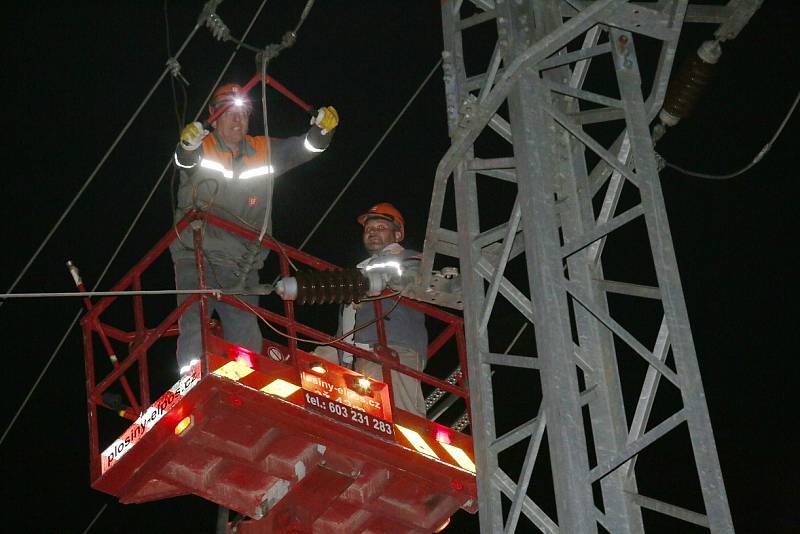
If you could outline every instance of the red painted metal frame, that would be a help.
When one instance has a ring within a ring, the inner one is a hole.
[[[294,381],[294,368],[209,336],[210,369],[217,371],[196,382],[189,392],[125,454],[117,458],[101,478],[94,480],[91,487],[118,497],[122,503],[142,503],[192,493],[253,518],[239,524],[239,531],[254,534],[292,533],[281,521],[291,518],[300,533],[323,532],[342,534],[359,531],[381,534],[430,531],[459,508],[475,513],[477,492],[474,474],[447,461],[438,461],[417,453],[401,434],[389,439],[308,409],[305,404],[306,391],[300,389],[280,399],[260,389],[278,378]],[[429,421],[426,434],[432,435],[441,429],[451,436],[450,444],[471,452],[471,438]],[[288,494],[265,509],[267,489],[279,482],[288,484]],[[245,361],[254,372],[235,376],[219,372],[222,366],[232,361]],[[420,429],[427,424],[413,414],[399,413],[399,424]],[[187,431],[178,434],[174,430],[178,421],[189,415],[193,419]],[[448,454],[438,441],[429,441],[434,453],[444,460]],[[298,350],[298,356],[311,362],[312,356]],[[302,475],[298,474],[298,462],[302,463]]]
[[[241,88],[243,93],[249,92],[257,83],[263,79],[266,84],[271,86],[290,100],[307,113],[313,113],[313,107],[301,99],[282,84],[269,75],[264,75],[257,73]],[[227,104],[214,112],[206,119],[206,123],[210,124],[222,115],[232,104]]]
[[[284,316],[259,307],[249,308],[233,297],[224,295],[191,294],[155,327],[147,328],[141,296],[132,298],[134,325],[132,332],[102,322],[102,316],[119,297],[113,296],[105,297],[92,304],[87,298],[87,312],[81,320],[84,344],[91,479],[95,480],[100,474],[99,456],[100,444],[98,421],[98,406],[109,408],[101,396],[118,381],[129,397],[130,408],[119,414],[133,421],[150,403],[150,386],[148,374],[148,351],[161,337],[178,335],[177,320],[196,302],[200,303],[205,352],[210,325],[205,304],[208,298],[215,298],[242,309],[252,311],[264,320],[285,329],[289,337],[288,348],[290,364],[297,368],[297,342],[293,337],[302,337],[324,343],[383,365],[384,375],[390,383],[391,369],[463,398],[469,407],[469,395],[466,386],[466,357],[462,318],[425,303],[401,298],[402,304],[420,311],[448,325],[429,345],[427,355],[429,359],[435,356],[449,340],[454,338],[462,377],[455,385],[438,378],[402,365],[387,347],[379,347],[373,352],[339,341],[327,334],[295,320],[293,302],[284,302]],[[257,239],[257,233],[208,213],[191,211],[162,237],[110,291],[140,290],[142,286],[142,275],[161,254],[165,253],[178,234],[195,222],[209,224],[251,240]],[[335,265],[278,242],[269,236],[260,241],[262,246],[278,254],[281,276],[290,276],[289,261],[319,270],[338,270]],[[98,381],[93,340],[95,334],[100,338],[108,357],[114,352],[109,340],[128,344],[128,354],[114,363],[112,371]],[[139,398],[135,398],[124,376],[134,364],[138,364]],[[200,277],[200,288],[204,288],[202,252],[198,249],[196,260]],[[381,319],[376,325],[382,340],[386,338]],[[208,353],[202,362],[203,376],[208,372]],[[381,300],[375,300],[376,317],[381,317]]]

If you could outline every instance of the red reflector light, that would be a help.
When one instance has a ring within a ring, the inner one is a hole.
[[[240,351],[236,356],[236,361],[241,364],[249,368],[253,368],[253,361],[251,355],[244,351]]]
[[[451,437],[449,432],[440,428],[436,430],[435,439],[438,443],[451,444]]]

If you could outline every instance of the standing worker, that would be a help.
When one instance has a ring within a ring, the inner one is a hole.
[[[248,135],[248,124],[252,107],[240,85],[230,83],[219,86],[213,94],[209,108],[211,114],[228,105],[226,110],[212,122],[213,132],[209,133],[200,122],[192,122],[183,129],[175,155],[175,163],[181,169],[175,214],[176,223],[192,209],[205,211],[257,232],[270,225],[272,179],[309,160],[326,149],[338,124],[338,114],[332,106],[320,108],[311,121],[311,127],[306,134],[284,139]],[[258,271],[263,265],[267,252],[258,242],[234,235],[212,225],[204,225],[202,242],[207,286],[216,289],[255,288],[259,285]],[[215,309],[220,318],[227,341],[260,353],[263,341],[257,318],[254,314],[212,299],[208,299],[209,317]],[[194,304],[179,319],[179,334],[177,346],[178,367],[183,375],[201,355],[199,304]],[[170,246],[174,264],[177,289],[197,289],[198,277],[191,229],[186,228]],[[258,295],[242,296],[243,301],[252,306],[258,305]],[[178,306],[188,296],[178,295]]]
[[[356,220],[363,226],[362,240],[369,257],[356,266],[363,271],[385,270],[409,280],[419,269],[420,253],[403,247],[400,243],[404,238],[405,227],[403,215],[389,202],[382,202],[373,206]],[[389,347],[397,353],[401,364],[419,371],[423,369],[427,360],[428,335],[425,325],[425,314],[401,304],[392,309],[386,302],[383,307],[386,341]],[[353,340],[356,345],[369,348],[379,343],[374,308],[371,301],[346,307],[342,317],[342,332],[349,332],[352,328],[347,314],[355,310],[354,325],[356,330]],[[425,418],[426,410],[420,381],[392,370],[391,374],[395,406]],[[377,380],[383,380],[382,366],[378,363],[359,358],[355,362],[354,370]],[[365,328],[358,329],[360,325],[369,324]]]

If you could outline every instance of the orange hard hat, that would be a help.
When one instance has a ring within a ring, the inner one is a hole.
[[[404,219],[401,213],[390,203],[384,201],[373,206],[366,212],[361,215],[357,218],[357,222],[363,226],[366,222],[368,220],[372,218],[381,218],[392,221],[398,228],[401,233],[401,240],[403,239],[404,233]]]
[[[247,96],[240,85],[233,83],[227,83],[219,86],[213,93],[209,106],[210,113],[211,112],[222,103],[234,102],[238,99],[241,99],[239,105],[244,105],[249,113],[250,105]]]

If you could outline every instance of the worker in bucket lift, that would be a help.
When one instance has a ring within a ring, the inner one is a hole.
[[[362,240],[369,257],[356,266],[365,273],[372,272],[385,273],[390,281],[389,286],[398,290],[418,276],[420,253],[403,247],[400,243],[404,238],[405,228],[404,217],[391,203],[383,202],[373,206],[357,218],[357,222],[363,226]],[[419,371],[423,369],[427,360],[428,335],[426,330],[424,313],[401,304],[392,309],[393,303],[391,299],[386,299],[382,307],[387,346],[397,353],[401,364]],[[375,321],[375,309],[371,300],[345,306],[340,319],[339,334],[349,332],[355,328],[356,332],[343,340],[370,351],[379,341]],[[392,370],[392,383],[394,394],[394,406],[425,418],[426,409],[420,381]],[[382,365],[358,357],[354,363],[353,370],[378,380],[383,380]],[[313,352],[331,361],[335,358],[328,347],[319,347]],[[339,351],[338,358],[343,365],[352,366],[353,355]],[[363,328],[358,327],[369,324]]]
[[[263,225],[270,229],[272,181],[276,176],[312,159],[328,147],[338,122],[338,114],[332,106],[320,108],[312,118],[310,129],[302,135],[281,139],[248,135],[248,125],[252,107],[241,87],[230,83],[219,86],[213,94],[209,108],[209,114],[228,106],[211,124],[214,132],[210,132],[199,122],[188,123],[182,131],[174,156],[176,166],[181,169],[175,214],[176,222],[192,209],[205,211],[260,233]],[[245,289],[258,287],[258,270],[262,267],[267,254],[258,242],[237,236],[211,225],[204,225],[202,245],[205,264],[206,284],[210,289]],[[221,321],[226,340],[257,352],[263,347],[261,334],[256,315],[213,299],[208,300],[209,317],[215,310]],[[201,353],[199,305],[195,303],[179,319],[179,335],[177,345],[177,359],[181,374],[188,372]],[[170,246],[174,264],[177,289],[197,289],[198,279],[191,228],[186,228]],[[241,296],[248,305],[258,305],[258,295]],[[178,306],[188,296],[178,295]]]

